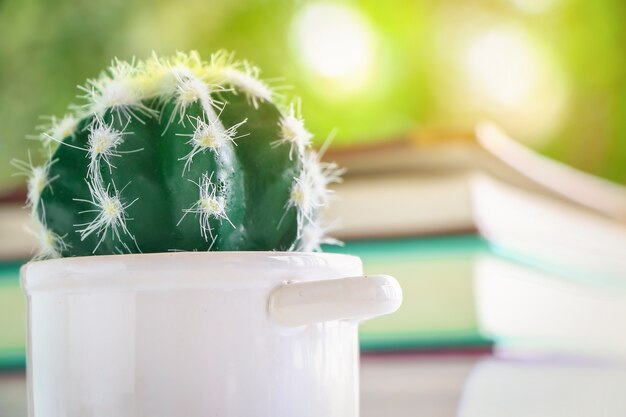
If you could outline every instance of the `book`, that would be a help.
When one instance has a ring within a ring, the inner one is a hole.
[[[26,319],[26,301],[19,284],[19,268],[22,262],[2,262],[0,265],[0,369],[15,368],[23,367],[25,363],[26,330],[27,326]]]
[[[594,283],[611,280],[621,283],[626,277],[626,223],[606,216],[602,216],[571,204],[512,186],[487,176],[480,175],[472,177],[472,207],[475,223],[480,234],[494,246],[507,251],[509,256],[518,257],[526,263],[537,264],[544,269],[573,276],[580,276]]]
[[[347,168],[347,184],[354,178],[379,177],[400,178],[407,175],[418,174],[432,178],[441,175],[478,171],[515,186],[561,199],[618,220],[626,220],[626,187],[583,172],[543,156],[513,140],[494,124],[487,122],[477,124],[475,132],[440,132],[418,131],[404,139],[357,147],[331,149],[325,156],[326,161],[334,161],[340,166]]]
[[[33,234],[27,232],[30,225],[30,216],[29,211],[23,207],[23,203],[11,202],[0,202],[0,262],[27,259],[31,257],[36,244],[36,240]]]
[[[0,372],[0,416],[5,417],[25,417],[28,415],[27,404],[27,384],[25,372],[21,371],[13,371],[9,372]]]
[[[0,263],[10,261],[27,259],[30,258],[36,245],[36,239],[33,234],[27,231],[30,227],[30,211],[25,207],[26,195],[27,193],[25,187],[17,188],[0,188]]]
[[[511,354],[548,354],[566,356],[580,356],[610,358],[626,361],[626,325],[621,318],[626,316],[626,280],[603,276],[588,277],[583,273],[547,271],[525,264],[509,261],[500,256],[481,254],[476,261],[475,291],[478,326],[482,335],[493,340],[498,351]]]
[[[473,351],[438,352],[387,353],[367,353],[361,356],[360,379],[361,417],[413,417],[417,416],[448,417],[456,416],[458,407],[463,395],[464,386],[476,363],[482,360],[486,353]],[[487,414],[482,417],[501,417],[505,415],[493,416]]]
[[[586,212],[626,224],[626,187],[587,174],[546,158],[515,142],[494,126],[484,123],[479,125],[474,135],[452,135],[448,138],[425,139],[419,136],[395,143],[336,151],[327,156],[328,160],[335,159],[349,170],[344,182],[335,186],[336,201],[323,215],[328,223],[341,219],[335,231],[339,238],[348,239],[459,233],[478,229],[474,201],[477,197],[474,177],[480,176],[558,203],[563,207],[576,207],[581,212]]]
[[[333,226],[333,235],[342,240],[351,240],[438,235],[445,234],[464,234],[477,231],[473,216],[470,177],[467,173],[457,172],[438,175],[414,173],[389,176],[351,177],[333,188],[336,198],[322,214],[325,223]]]
[[[566,359],[554,360],[537,358],[522,360],[495,358],[485,358],[475,365],[466,381],[456,415],[460,417],[481,417],[498,416],[521,417],[529,416],[540,417],[570,416],[574,417],[623,416],[626,411],[626,398],[623,394],[623,388],[626,384],[626,368],[623,363],[617,363]]]

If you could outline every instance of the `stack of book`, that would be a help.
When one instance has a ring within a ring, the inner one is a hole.
[[[543,352],[598,353],[626,356],[626,333],[618,317],[626,317],[626,188],[576,170],[542,156],[509,138],[493,124],[483,123],[471,134],[423,135],[382,145],[331,151],[327,157],[348,168],[348,176],[336,188],[337,201],[325,214],[329,220],[340,218],[342,222],[335,234],[346,242],[344,248],[328,249],[362,256],[367,273],[389,273],[399,278],[405,294],[404,304],[396,314],[367,322],[362,327],[362,342],[365,349],[459,348],[495,344],[496,349],[535,350]]]

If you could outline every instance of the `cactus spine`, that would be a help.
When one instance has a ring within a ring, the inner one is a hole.
[[[231,54],[219,52],[206,62],[193,52],[164,59],[155,56],[143,62],[114,61],[108,70],[82,87],[84,104],[74,108],[74,112],[53,121],[40,135],[52,155],[43,167],[33,167],[31,163],[17,163],[18,167],[30,173],[28,198],[40,243],[39,258],[124,253],[206,250],[317,250],[326,239],[316,212],[329,198],[328,183],[339,180],[340,170],[333,164],[322,163],[310,145],[311,135],[305,128],[298,105],[293,104],[281,112],[274,102],[272,90],[258,78],[259,71],[247,62],[237,63]]]

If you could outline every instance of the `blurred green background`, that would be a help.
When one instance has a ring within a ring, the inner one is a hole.
[[[515,138],[556,159],[620,183],[626,183],[626,1],[551,0],[327,1],[198,1],[157,0],[131,2],[127,0],[88,1],[0,0],[0,183],[6,186],[20,182],[9,162],[12,157],[25,158],[27,149],[37,144],[25,139],[42,121],[40,115],[62,115],[78,93],[76,85],[95,75],[115,57],[126,59],[195,48],[205,57],[220,47],[236,51],[238,57],[251,60],[263,69],[262,75],[286,97],[301,96],[308,127],[320,142],[337,127],[336,145],[392,139],[417,129],[470,129],[477,120],[489,117],[502,125]]]

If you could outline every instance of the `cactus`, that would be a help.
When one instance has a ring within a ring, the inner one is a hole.
[[[206,62],[194,52],[166,58],[153,57],[143,62],[114,61],[108,70],[82,87],[84,104],[73,107],[71,114],[55,119],[39,135],[51,157],[40,168],[24,162],[15,164],[29,174],[28,203],[31,207],[40,246],[37,258],[149,252],[225,250],[319,250],[321,243],[330,241],[318,220],[318,210],[327,203],[330,193],[326,185],[338,180],[341,172],[335,164],[323,163],[310,144],[312,136],[304,127],[298,102],[280,110],[270,87],[258,78],[259,70],[246,62],[236,62],[232,54],[219,51]]]

